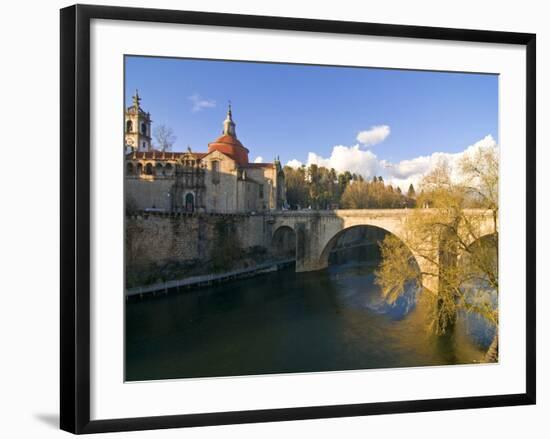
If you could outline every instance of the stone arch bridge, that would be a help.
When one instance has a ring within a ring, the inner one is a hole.
[[[325,269],[328,265],[328,257],[341,235],[351,228],[358,226],[373,226],[384,230],[403,240],[405,231],[404,226],[405,220],[412,210],[404,209],[361,209],[359,210],[308,211],[291,211],[273,212],[267,221],[271,224],[271,235],[272,239],[281,228],[290,228],[295,232],[296,242],[296,272],[303,272]],[[493,218],[491,212],[472,209],[467,212],[473,216],[481,216],[481,235],[493,234],[494,230]],[[419,267],[422,272],[430,271],[430,265],[425,259],[412,252]],[[432,276],[428,279],[426,275],[423,279],[423,285],[433,291],[438,290],[437,279]],[[425,209],[427,215],[431,209]]]

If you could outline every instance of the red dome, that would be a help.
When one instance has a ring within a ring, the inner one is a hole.
[[[240,165],[247,165],[249,161],[248,160],[248,156],[249,150],[243,146],[239,140],[232,136],[228,134],[224,134],[217,139],[213,142],[209,143],[208,148],[208,152],[218,151],[222,153],[227,155],[233,159]]]

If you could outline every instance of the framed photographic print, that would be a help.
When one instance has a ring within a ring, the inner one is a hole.
[[[78,5],[61,11],[61,429],[84,433],[535,404],[535,34],[179,11]]]

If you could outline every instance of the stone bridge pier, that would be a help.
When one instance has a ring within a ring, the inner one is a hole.
[[[274,213],[271,220],[272,224],[272,237],[282,226],[294,230],[296,239],[296,272],[304,272],[320,270],[327,267],[330,253],[343,233],[351,228],[359,226],[373,226],[384,230],[394,235],[398,238],[403,239],[405,219],[410,212],[406,209],[369,209],[365,210],[304,211],[289,211]],[[411,251],[418,266],[423,275],[422,280],[423,287],[435,292],[439,291],[438,278],[427,273],[437,273],[437,266]]]

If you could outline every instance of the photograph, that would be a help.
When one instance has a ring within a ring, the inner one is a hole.
[[[124,207],[124,373],[125,382],[420,367],[488,367],[499,363],[499,75],[493,73],[416,70],[211,59],[159,57],[126,54],[124,58],[124,96],[121,133],[123,143]]]
[[[462,1],[455,6],[437,0],[368,2],[319,2],[231,0],[94,1],[85,3],[31,1],[6,3],[3,24],[2,108],[6,114],[3,206],[2,347],[2,437],[52,439],[82,434],[108,438],[200,439],[366,439],[374,438],[440,439],[549,437],[550,379],[541,380],[550,338],[543,300],[550,283],[544,273],[550,258],[543,249],[550,244],[550,173],[545,170],[550,157],[550,100],[550,28],[543,2]],[[22,142],[22,133],[39,133],[39,141]]]

